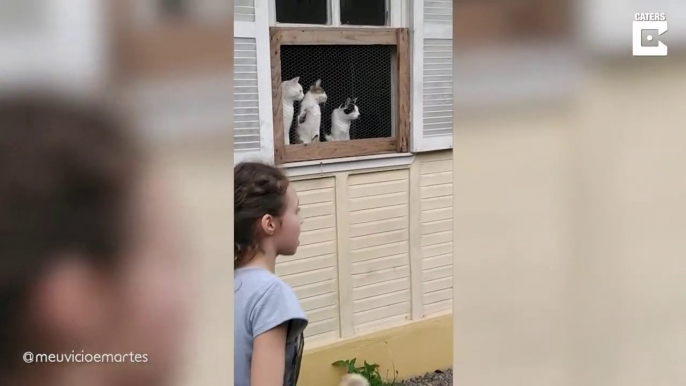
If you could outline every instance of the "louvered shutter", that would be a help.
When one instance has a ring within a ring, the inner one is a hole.
[[[238,162],[246,160],[260,160],[266,162],[273,162],[273,134],[271,114],[271,73],[269,47],[269,29],[268,0],[234,0],[234,162]]]
[[[412,119],[412,152],[421,152],[452,148],[453,114],[453,52],[452,41],[453,7],[452,0],[441,0],[423,1],[413,0],[413,42]]]

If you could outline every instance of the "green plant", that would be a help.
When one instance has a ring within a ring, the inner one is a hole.
[[[345,368],[348,374],[359,374],[366,378],[369,382],[370,386],[378,386],[395,385],[395,379],[390,383],[384,382],[379,372],[379,364],[370,364],[365,360],[363,366],[356,366],[356,358],[348,360],[341,360],[337,361],[332,364],[334,366]],[[396,375],[397,377],[397,370]]]

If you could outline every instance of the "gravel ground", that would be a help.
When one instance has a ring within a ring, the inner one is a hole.
[[[433,372],[428,373],[423,376],[412,378],[404,381],[399,385],[408,386],[452,386],[452,369],[448,369],[446,370],[437,370]]]

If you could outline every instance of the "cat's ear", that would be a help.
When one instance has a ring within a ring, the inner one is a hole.
[[[355,104],[357,103],[357,97],[356,97],[352,99],[352,103]]]
[[[346,106],[350,105],[351,101],[352,100],[348,97],[345,103]]]
[[[299,83],[300,76],[299,78],[299,76],[294,78],[290,81],[293,82],[295,84]]]
[[[319,79],[315,82],[315,86],[317,87],[321,87],[321,79]]]

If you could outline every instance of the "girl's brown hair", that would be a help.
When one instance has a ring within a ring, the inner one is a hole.
[[[137,150],[116,117],[99,106],[77,104],[52,95],[26,95],[0,98],[0,343],[0,375],[14,368],[20,357],[19,351],[31,336],[24,322],[28,296],[44,271],[64,253],[73,253],[93,265],[107,269],[113,268],[127,242],[129,203],[137,162]]]
[[[243,162],[234,167],[234,264],[238,264],[243,259],[254,255],[259,245],[260,240],[257,230],[257,225],[260,219],[267,214],[277,217],[284,213],[286,206],[285,194],[289,185],[289,181],[282,171],[276,167],[256,162]]]

